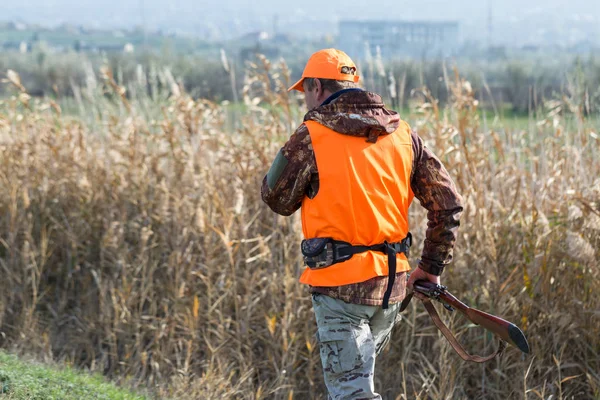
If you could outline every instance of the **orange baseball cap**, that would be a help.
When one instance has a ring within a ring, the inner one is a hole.
[[[317,78],[359,82],[359,76],[351,73],[343,73],[342,68],[347,67],[356,71],[356,67],[354,63],[347,54],[340,50],[331,48],[321,50],[313,54],[308,61],[305,68],[301,79],[288,89],[288,91],[297,90],[304,93],[303,82],[305,78]]]

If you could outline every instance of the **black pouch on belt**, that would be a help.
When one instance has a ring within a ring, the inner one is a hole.
[[[334,250],[334,242],[332,238],[315,238],[311,239],[306,239],[301,241],[301,251],[304,257],[304,261],[309,268],[314,269],[321,269],[330,266],[335,263]]]

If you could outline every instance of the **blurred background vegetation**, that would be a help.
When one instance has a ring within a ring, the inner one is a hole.
[[[25,32],[27,44],[17,37],[0,54],[0,324],[0,347],[103,373],[118,383],[146,388],[157,398],[205,398],[282,399],[323,398],[325,394],[309,296],[297,280],[303,266],[298,247],[301,235],[298,215],[286,219],[272,213],[260,200],[259,186],[277,151],[307,112],[300,95],[285,90],[299,75],[310,51],[333,44],[327,39],[284,42],[277,47],[251,36],[240,42],[213,44],[127,32],[118,35],[93,32],[83,41],[80,34]],[[452,59],[410,59],[390,63],[375,56],[359,65],[365,87],[380,92],[446,164],[466,202],[455,258],[443,281],[468,304],[516,322],[526,333],[533,351],[529,358],[510,348],[501,358],[481,366],[462,362],[431,323],[425,311],[414,302],[395,330],[393,341],[378,361],[376,384],[385,399],[600,399],[600,169],[599,108],[600,64],[593,55],[520,51],[490,51]],[[468,350],[484,353],[496,348],[495,339],[457,317],[443,314]],[[425,233],[425,212],[415,204],[410,215],[416,245],[410,262],[415,265]],[[17,363],[1,357],[0,363]]]
[[[292,80],[300,77],[306,58],[318,49],[335,45],[334,38],[326,36],[317,39],[297,38],[282,34],[269,37],[263,32],[250,33],[242,37],[218,42],[210,42],[191,37],[146,33],[141,30],[104,31],[84,30],[67,25],[52,29],[33,26],[16,29],[13,24],[0,25],[0,46],[5,48],[0,54],[0,71],[11,69],[18,71],[27,90],[32,96],[48,96],[60,102],[74,96],[75,87],[85,86],[105,66],[113,71],[118,84],[126,86],[135,81],[149,78],[143,74],[169,69],[176,81],[193,97],[240,103],[237,94],[243,89],[246,66],[257,61],[256,54],[263,54],[273,60],[284,58],[291,71]],[[540,109],[545,102],[566,91],[584,88],[584,92],[579,94],[585,98],[586,112],[596,112],[600,96],[600,60],[593,53],[512,49],[503,47],[473,50],[466,46],[453,58],[425,57],[391,61],[375,55],[358,65],[366,87],[384,95],[389,104],[398,110],[407,107],[414,90],[426,86],[442,104],[448,99],[443,69],[457,68],[472,84],[482,108],[498,114],[525,116]],[[5,88],[0,87],[0,96],[6,95]],[[147,90],[152,91],[150,81]]]

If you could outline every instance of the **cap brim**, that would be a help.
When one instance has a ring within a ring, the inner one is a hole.
[[[299,80],[292,86],[288,89],[288,92],[294,90],[301,91],[299,92],[304,92],[303,84],[304,78],[304,77]]]

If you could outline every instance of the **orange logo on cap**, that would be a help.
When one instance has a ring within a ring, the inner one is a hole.
[[[288,89],[288,91],[295,90],[305,92],[302,85],[305,78],[317,78],[358,82],[360,77],[354,74],[356,67],[354,63],[347,54],[340,50],[331,48],[318,51],[311,56],[306,65],[301,79]]]

